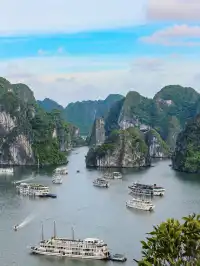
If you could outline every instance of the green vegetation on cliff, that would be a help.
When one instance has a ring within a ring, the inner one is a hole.
[[[12,84],[3,78],[0,78],[0,114],[4,122],[0,124],[0,149],[1,159],[6,162],[12,162],[12,157],[16,159],[14,163],[18,164],[18,159],[23,163],[32,164],[37,163],[38,158],[41,164],[61,164],[67,161],[65,152],[72,142],[73,138],[71,134],[75,130],[74,126],[63,121],[58,111],[54,111],[47,113],[38,106],[32,91],[24,84]],[[33,153],[26,154],[32,147]],[[17,147],[18,158],[14,153]],[[23,142],[19,142],[20,135]],[[15,149],[11,148],[15,144]]]
[[[200,172],[200,115],[196,117],[186,125],[186,128],[179,134],[177,139],[175,151],[172,160],[173,164],[173,168],[176,170],[187,172],[195,173]]]
[[[90,148],[86,157],[86,165],[89,167],[103,166],[104,167],[143,167],[149,165],[147,161],[148,157],[148,147],[145,142],[144,136],[139,130],[138,128],[129,128],[126,130],[115,130],[109,135],[104,144],[96,146],[93,146]]]
[[[61,164],[65,162],[66,162],[66,155],[62,152],[60,150],[59,137],[61,136],[53,136],[54,130],[57,131],[58,122],[59,124],[60,122],[60,127],[64,127],[64,125],[62,125],[62,121],[59,116],[59,114],[56,114],[56,121],[55,118],[55,114],[53,113],[45,113],[42,109],[38,108],[36,108],[36,113],[34,117],[30,120],[32,130],[33,142],[32,146],[36,159],[39,159],[40,164]]]
[[[134,113],[135,118],[140,120],[139,121],[143,124],[151,124],[151,112],[148,111],[151,111],[153,102],[152,99],[149,99],[140,95],[139,93],[134,91],[130,91],[127,95],[124,102],[121,112],[121,115],[124,117],[132,118]]]
[[[140,95],[140,94],[134,91],[128,93],[124,100],[113,105],[110,110],[107,117],[105,126],[107,135],[115,129],[119,129],[119,124],[123,122],[130,123],[135,126],[141,125],[145,125],[149,126],[157,131],[161,136],[164,141],[172,148],[174,148],[177,135],[184,128],[186,121],[194,117],[200,108],[200,95],[194,89],[180,86],[178,85],[171,85],[165,87],[158,92],[153,99],[149,99]]]

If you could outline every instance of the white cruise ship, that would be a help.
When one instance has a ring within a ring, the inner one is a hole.
[[[20,185],[18,186],[16,186],[17,191],[22,195],[29,196],[41,196],[46,195],[50,193],[49,189],[50,188],[39,184],[32,184],[24,183],[20,183]]]
[[[57,175],[53,176],[52,181],[53,184],[62,184],[63,181],[61,177],[59,176],[55,176]]]
[[[148,211],[152,211],[155,207],[151,201],[147,200],[132,198],[132,199],[126,202],[126,206],[130,208],[132,208]]]
[[[0,174],[14,174],[14,169],[12,168],[0,168]]]
[[[58,174],[61,175],[59,174],[64,175],[68,174],[67,169],[62,167],[58,168],[57,167],[54,171],[55,174]]]
[[[140,183],[136,182],[131,186],[128,187],[134,192],[136,192],[140,191],[144,194],[147,194],[152,193],[152,195],[157,196],[164,196],[165,192],[165,188],[164,188],[160,186],[155,185],[157,184],[151,185],[142,184]]]
[[[64,238],[60,238],[56,237],[54,232],[54,237],[51,238],[45,241],[43,236],[41,242],[37,245],[39,246],[31,247],[31,253],[36,254],[51,256],[66,257],[72,258],[89,259],[105,260],[109,259],[109,253],[107,245],[102,240],[95,238],[87,238],[83,240],[77,239],[79,240]]]
[[[93,185],[97,187],[106,188],[110,187],[109,186],[108,180],[107,182],[104,178],[97,178],[97,179],[93,181]]]
[[[122,174],[119,172],[114,172],[112,173],[105,173],[104,176],[105,179],[122,179]]]
[[[114,179],[122,179],[122,174],[119,172],[113,172],[112,175]]]

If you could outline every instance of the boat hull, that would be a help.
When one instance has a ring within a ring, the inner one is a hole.
[[[100,184],[93,184],[95,187],[106,188],[110,187],[109,186],[108,184],[98,185]]]
[[[110,258],[105,256],[101,256],[95,255],[97,256],[90,256],[76,255],[68,254],[64,254],[53,252],[48,252],[39,250],[31,249],[31,253],[37,255],[52,256],[61,257],[65,257],[77,259],[85,259],[102,260],[107,260]]]
[[[154,205],[152,206],[143,206],[143,207],[135,205],[132,205],[128,203],[126,203],[126,207],[129,208],[141,210],[146,211],[153,211],[155,207]]]

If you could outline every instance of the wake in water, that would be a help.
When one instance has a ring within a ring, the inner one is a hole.
[[[25,218],[24,221],[17,226],[19,230],[21,228],[22,228],[31,222],[36,216],[36,214],[31,214]]]
[[[37,212],[33,212],[26,217],[21,223],[14,226],[14,230],[17,231],[17,230],[22,228],[29,224],[31,222],[37,217],[35,216],[38,216],[41,211],[46,207],[46,204],[45,204],[41,206],[42,207],[38,209]]]
[[[21,182],[29,181],[34,179],[34,177],[30,177],[22,180],[12,182],[14,183],[13,184],[23,183]]]

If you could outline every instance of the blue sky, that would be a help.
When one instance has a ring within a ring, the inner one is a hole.
[[[192,86],[199,90],[200,66],[199,60],[200,50],[200,25],[198,21],[200,16],[200,3],[196,0],[190,0],[190,5],[182,0],[153,0],[141,0],[140,2],[131,0],[121,0],[99,1],[86,0],[82,1],[78,0],[71,1],[67,0],[50,0],[42,3],[37,0],[28,5],[26,0],[19,0],[13,11],[9,9],[10,0],[3,0],[2,9],[2,15],[0,19],[0,72],[12,82],[23,82],[28,84],[34,92],[36,97],[40,99],[48,97],[53,99],[64,105],[71,101],[91,99],[104,98],[110,93],[118,93],[125,94],[130,90],[136,90],[145,96],[152,97],[159,89],[168,84],[179,84],[187,86]]]

